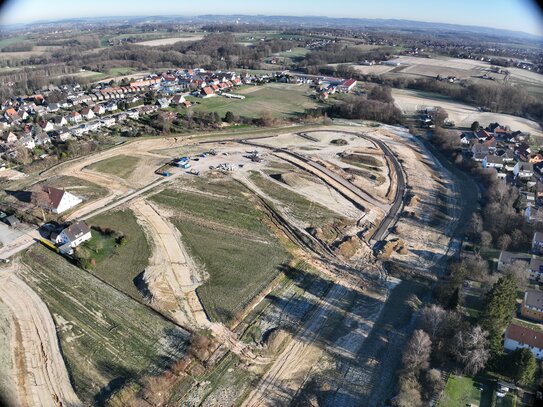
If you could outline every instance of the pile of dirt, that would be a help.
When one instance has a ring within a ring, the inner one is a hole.
[[[356,253],[362,246],[361,242],[359,238],[355,236],[349,236],[343,240],[337,247],[338,252],[345,258],[352,258]]]
[[[381,259],[387,259],[391,256],[394,251],[399,254],[404,255],[408,254],[408,250],[406,246],[404,240],[396,238],[391,240],[386,243],[381,251],[380,255]]]
[[[350,226],[346,221],[342,219],[338,219],[332,223],[326,224],[321,227],[310,228],[306,230],[316,238],[321,241],[329,245],[333,245],[337,241],[342,239],[348,232]]]
[[[281,348],[285,341],[291,337],[291,334],[281,328],[273,328],[265,333],[263,336],[264,345],[268,352],[275,353],[279,352]]]
[[[340,156],[344,161],[355,164],[361,164],[365,166],[372,167],[382,167],[383,163],[377,158],[370,155],[363,154],[349,153],[345,153]]]
[[[406,203],[405,205],[410,207],[415,206],[416,206],[419,201],[418,197],[412,192],[410,190],[406,195]]]
[[[348,142],[344,139],[334,139],[330,141],[330,144],[340,146],[344,146],[348,144]]]

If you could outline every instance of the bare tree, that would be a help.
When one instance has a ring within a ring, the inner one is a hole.
[[[502,250],[507,250],[508,248],[511,244],[512,243],[512,239],[510,235],[506,234],[503,234],[498,238],[497,243],[498,247]]]
[[[420,391],[420,385],[414,377],[407,377],[403,376],[400,380],[400,390],[398,395],[394,400],[394,406],[399,407],[420,407],[422,403]]]
[[[458,331],[454,337],[453,342],[453,354],[457,360],[464,365],[464,371],[470,375],[474,375],[483,369],[487,362],[490,356],[490,351],[487,349],[488,345],[488,333],[478,325],[468,330]]]
[[[492,243],[492,235],[487,231],[483,230],[480,234],[480,241],[482,246],[485,247],[489,247]]]
[[[420,318],[420,325],[423,330],[429,334],[430,339],[434,342],[438,339],[446,323],[447,315],[447,311],[442,308],[441,306],[433,304],[433,305],[428,306],[423,309]]]
[[[429,363],[431,351],[432,342],[428,334],[419,328],[413,334],[405,349],[402,360],[405,368],[413,372],[416,372],[429,367]]]
[[[515,261],[507,266],[502,270],[505,275],[509,274],[513,275],[516,281],[519,288],[522,289],[526,288],[528,284],[529,277],[526,265],[526,263],[522,261]]]

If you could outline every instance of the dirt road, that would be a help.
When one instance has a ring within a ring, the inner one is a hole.
[[[160,302],[168,308],[174,318],[182,325],[204,327],[208,325],[209,321],[197,296],[195,290],[202,282],[195,265],[184,249],[179,232],[172,224],[160,215],[153,205],[142,199],[138,199],[129,205],[134,212],[139,222],[144,228],[153,244],[153,254],[150,260],[150,265],[143,274],[152,298]]]
[[[25,406],[52,406],[59,407],[78,406],[82,405],[72,388],[63,358],[60,351],[54,323],[51,315],[45,304],[34,291],[19,278],[16,273],[19,267],[18,263],[13,263],[9,268],[0,270],[0,300],[5,304],[12,314],[16,332],[15,364],[17,372],[17,389],[20,405]]]
[[[287,406],[303,383],[308,373],[320,358],[322,351],[314,343],[318,336],[318,332],[326,323],[330,316],[335,310],[334,304],[346,294],[347,288],[336,283],[321,301],[317,311],[310,317],[267,372],[262,378],[257,386],[249,395],[241,407]]]

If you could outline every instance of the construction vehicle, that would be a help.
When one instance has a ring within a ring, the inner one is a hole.
[[[163,176],[167,177],[171,175],[170,172],[166,171],[163,171],[162,174]]]
[[[194,175],[199,176],[200,174],[201,173],[197,170],[193,168],[189,170],[188,173]]]

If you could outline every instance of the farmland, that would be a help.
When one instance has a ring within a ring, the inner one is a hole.
[[[178,42],[195,41],[201,40],[203,37],[203,35],[190,35],[192,36],[173,37],[169,38],[165,38],[150,40],[143,41],[138,43],[139,45],[150,46],[157,46],[170,45]]]
[[[62,350],[75,390],[85,405],[103,402],[108,395],[129,380],[136,380],[147,374],[157,373],[182,356],[188,334],[171,323],[167,322],[151,310],[96,279],[91,275],[73,266],[61,257],[41,246],[35,246],[24,255],[23,260],[29,270],[22,273],[22,277],[40,296],[47,305],[55,320]]]
[[[539,125],[533,121],[515,116],[505,114],[488,112],[480,112],[474,107],[447,97],[426,92],[406,90],[402,89],[393,89],[392,93],[396,104],[404,113],[411,114],[415,113],[418,109],[429,106],[440,106],[446,110],[450,119],[454,121],[457,127],[469,127],[473,121],[478,121],[482,124],[497,122],[503,125],[508,125],[514,130],[518,130],[541,136],[543,133]]]
[[[310,97],[310,91],[307,85],[297,86],[278,84],[270,84],[257,88],[249,93],[244,94],[245,100],[229,99],[219,97],[215,97],[203,99],[197,99],[198,104],[195,105],[194,110],[204,112],[216,112],[223,116],[228,110],[235,114],[251,118],[261,117],[263,113],[270,112],[273,116],[278,118],[287,117],[292,117],[308,108],[317,107],[317,102]],[[236,93],[245,93],[243,92],[233,92]]]

